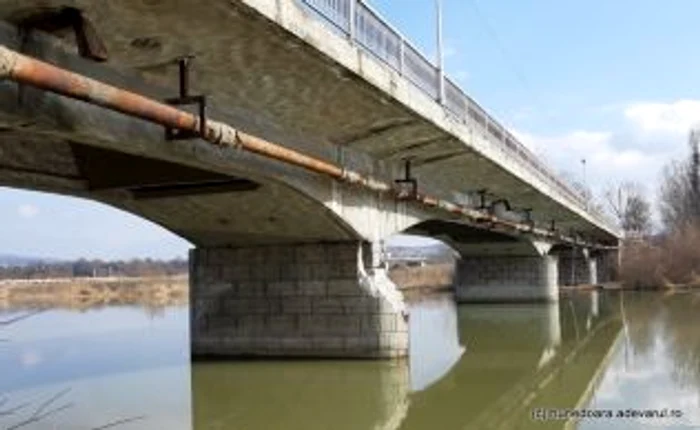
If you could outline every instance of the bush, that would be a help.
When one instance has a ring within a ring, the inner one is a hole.
[[[625,287],[632,288],[651,288],[668,287],[676,285],[685,285],[700,286],[700,232],[700,228],[692,224],[685,224],[664,237],[657,244],[653,244],[649,241],[640,239],[626,241],[623,246],[620,276]]]
[[[622,259],[620,267],[620,278],[625,287],[632,288],[658,288],[661,284],[661,257],[662,251],[657,247],[652,245],[645,241],[635,240],[629,240],[624,243],[622,250]]]

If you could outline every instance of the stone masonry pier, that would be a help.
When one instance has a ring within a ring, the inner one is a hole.
[[[557,255],[545,255],[543,256],[489,256],[479,257],[475,256],[465,257],[458,263],[456,291],[457,300],[461,302],[556,302],[558,298],[558,292]]]
[[[561,252],[559,256],[559,276],[558,285],[594,285],[601,281],[599,277],[598,261],[601,257],[592,253],[585,249]]]
[[[198,248],[191,251],[191,332],[192,352],[196,355],[387,358],[406,356],[408,349],[408,331],[407,316],[401,295],[381,267],[372,267],[377,253],[368,242],[342,242],[229,248]]]

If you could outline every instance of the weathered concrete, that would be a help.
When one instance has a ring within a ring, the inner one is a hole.
[[[456,297],[459,302],[554,302],[558,301],[557,279],[557,255],[545,255],[543,256],[504,256],[472,257],[464,258],[458,263],[456,287]]]
[[[87,104],[9,82],[0,82],[0,185],[73,195],[106,203],[157,223],[199,247],[193,254],[193,343],[195,353],[281,355],[404,356],[407,338],[399,297],[379,265],[378,251],[362,246],[364,256],[342,257],[360,241],[377,243],[386,237],[421,224],[426,236],[444,238],[465,257],[462,296],[478,300],[553,300],[557,257],[543,256],[553,244],[530,242],[528,231],[509,238],[486,223],[467,227],[458,216],[339,183],[326,177],[247,152],[214,146],[199,140],[164,141],[162,128]],[[420,190],[453,202],[465,198],[468,206],[479,207],[472,197],[477,189],[488,189],[485,204],[499,217],[519,221],[525,216],[517,209],[530,208],[538,226],[554,221],[561,231],[578,231],[597,244],[617,243],[617,230],[574,203],[492,137],[481,125],[456,119],[408,81],[327,27],[295,2],[264,0],[210,0],[205,8],[196,0],[95,2],[87,0],[0,0],[0,16],[13,23],[0,22],[0,44],[56,65],[160,100],[177,94],[175,57],[195,53],[191,91],[208,95],[209,115],[247,132],[323,160],[333,162],[389,183],[404,176],[402,158],[411,157]],[[48,8],[67,6],[80,8],[103,36],[110,58],[101,65],[76,56],[72,39],[16,28],[22,17]],[[245,190],[142,197],[145,190],[184,185],[212,180],[244,181],[256,186]],[[317,246],[315,263],[297,259],[297,250]]]
[[[191,251],[191,338],[193,354],[240,356],[373,357],[385,358],[406,356],[408,349],[407,313],[402,297],[383,269],[377,267],[377,250],[367,243],[343,242],[233,248],[201,248]]]
[[[38,43],[36,32],[20,37],[16,31],[0,36],[8,46],[79,72],[160,98],[176,95],[177,75],[171,62],[180,55],[197,54],[192,73],[192,92],[207,94],[213,118],[229,122],[243,130],[300,151],[391,181],[401,176],[401,158],[413,157],[414,171],[422,190],[448,200],[487,187],[490,201],[505,198],[516,208],[532,208],[534,219],[543,224],[553,219],[561,229],[582,231],[596,240],[609,241],[617,233],[554,188],[476,123],[458,121],[441,106],[394,71],[325,26],[297,2],[264,0],[211,0],[205,8],[196,0],[181,0],[171,3],[130,0],[100,4],[87,0],[0,0],[0,16],[12,22],[51,7],[76,6],[95,25],[107,48],[109,60],[104,66],[76,58],[70,37],[49,45]],[[263,182],[261,189],[234,198],[233,193],[190,197],[180,210],[197,206],[207,217],[207,225],[190,228],[180,220],[194,220],[163,202],[130,202],[127,208],[197,242],[200,237],[211,245],[229,244],[237,234],[225,234],[235,227],[263,230],[249,223],[230,222],[225,215],[234,206],[256,207],[256,219],[275,218],[275,209],[264,203],[270,197],[287,191],[266,187],[272,179],[325,204],[347,219],[372,218],[372,231],[363,231],[360,221],[352,225],[368,241],[378,240],[370,235],[396,233],[411,224],[391,217],[393,202],[378,202],[374,215],[360,215],[369,200],[366,196],[350,196],[314,176],[251,155],[210,148],[200,142],[162,143],[162,130],[136,121],[125,121],[116,114],[100,114],[99,110],[24,88],[20,98],[12,88],[3,88],[0,125],[20,135],[12,139],[27,139],[30,153],[45,152],[42,142],[49,146],[46,159],[56,150],[62,162],[56,165],[37,165],[30,157],[11,167],[25,176],[8,178],[12,186],[28,186],[37,179],[28,173],[51,173],[55,180],[70,178],[79,192],[83,181],[91,182],[73,161],[68,141],[192,165]],[[314,232],[315,239],[341,240],[350,238],[325,223],[308,223],[329,231],[328,236]],[[240,244],[276,243],[257,231]],[[267,226],[279,239],[304,240],[284,237],[282,226]],[[428,219],[430,214],[419,213],[412,222]],[[295,210],[277,219],[290,219]],[[225,235],[226,242],[211,243]]]
[[[570,253],[572,252],[564,252],[559,255],[558,268],[558,285],[595,285],[599,282],[598,273],[598,262],[599,258],[597,255],[581,252]]]
[[[620,249],[612,249],[614,250],[598,251],[593,254],[597,261],[596,265],[597,273],[597,281],[600,283],[612,282],[618,280],[618,276],[620,264]]]

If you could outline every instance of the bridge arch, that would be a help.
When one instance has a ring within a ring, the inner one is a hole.
[[[507,256],[542,256],[548,253],[552,245],[546,241],[521,235],[512,235],[500,232],[479,228],[458,222],[435,219],[430,219],[413,225],[403,232],[407,233],[427,237],[442,241],[464,257]]]

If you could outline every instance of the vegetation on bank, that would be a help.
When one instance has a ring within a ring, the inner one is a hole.
[[[396,266],[391,268],[388,275],[393,282],[397,285],[400,290],[412,290],[420,289],[443,290],[452,288],[455,268],[454,262],[446,262],[442,263],[436,263],[413,267],[409,266]]]
[[[700,226],[691,224],[676,228],[669,233],[650,238],[627,239],[622,249],[620,273],[620,277],[624,287],[646,289],[683,287],[700,287]]]
[[[151,308],[162,308],[166,306],[177,306],[186,304],[189,298],[187,276],[170,276],[168,277],[133,278],[83,278],[17,281],[0,282],[0,310],[4,310],[57,308],[79,310],[102,306],[133,305]]]
[[[664,168],[658,194],[658,208],[660,216],[660,230],[653,232],[651,220],[651,205],[646,199],[639,185],[626,184],[607,193],[609,204],[617,216],[625,232],[625,237],[621,252],[620,279],[626,288],[700,287],[700,157],[697,138],[691,133],[691,153],[688,160],[673,161]]]
[[[158,260],[148,258],[144,259],[133,259],[126,261],[107,261],[96,259],[91,260],[83,259],[72,261],[44,262],[36,262],[29,264],[0,266],[0,279],[44,279],[67,278],[116,277],[158,277],[179,275],[188,273],[188,263],[186,259],[179,258],[168,260]]]

